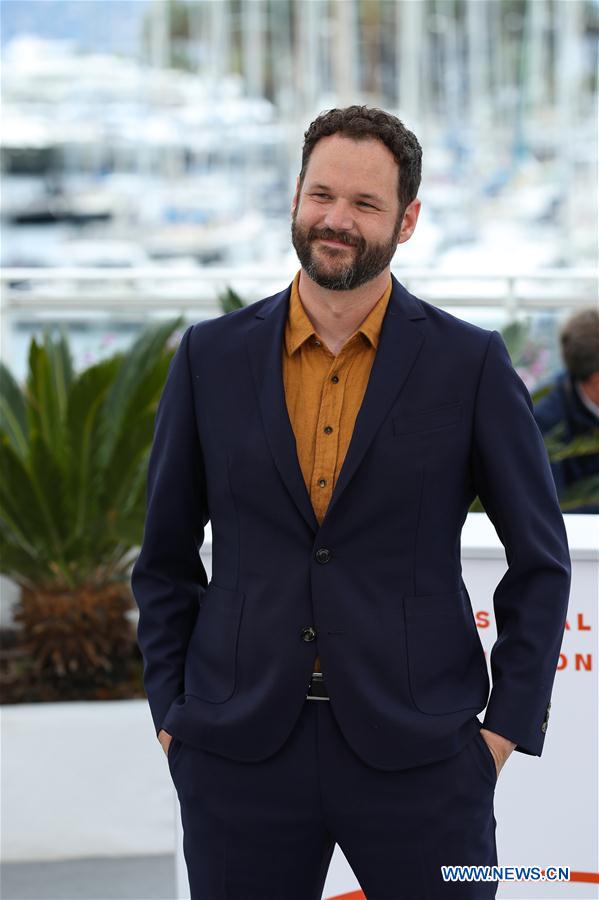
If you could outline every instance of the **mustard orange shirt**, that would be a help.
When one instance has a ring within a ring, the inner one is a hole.
[[[354,426],[366,389],[392,287],[391,278],[386,290],[363,321],[348,339],[335,357],[315,329],[302,304],[298,288],[300,271],[293,280],[283,343],[282,364],[286,405],[295,437],[298,460],[317,520],[322,522],[350,442]],[[314,671],[320,671],[320,660],[316,658]]]

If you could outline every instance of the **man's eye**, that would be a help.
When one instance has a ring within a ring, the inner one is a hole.
[[[329,195],[323,192],[314,192],[312,196],[319,198],[324,198],[329,199]],[[358,201],[358,204],[373,209],[377,208],[375,206],[365,201]]]

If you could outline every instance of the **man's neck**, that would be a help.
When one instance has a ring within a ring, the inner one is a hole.
[[[388,266],[379,276],[356,289],[347,291],[335,291],[324,288],[317,284],[301,269],[298,284],[298,290],[302,304],[315,329],[334,354],[338,351],[334,348],[340,349],[348,338],[361,324],[384,293],[389,284],[390,270]]]

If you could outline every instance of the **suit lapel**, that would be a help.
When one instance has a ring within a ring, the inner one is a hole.
[[[403,386],[423,345],[426,314],[421,301],[409,294],[392,274],[392,291],[381,329],[379,343],[364,397],[357,416],[352,437],[323,522],[327,521],[344,490],[355,473],[373,438]],[[248,351],[267,439],[277,468],[290,494],[309,526],[317,533],[319,527],[303,477],[297,455],[295,438],[286,406],[282,370],[283,337],[291,290],[291,285],[263,304],[256,314],[257,325],[247,335]]]
[[[422,347],[425,337],[424,321],[427,317],[424,308],[418,299],[414,297],[392,276],[392,291],[383,321],[377,350],[362,403],[358,412],[349,446],[322,524],[328,521],[340,497],[359,466],[371,442],[401,390]]]
[[[319,527],[303,477],[297,454],[295,437],[289,417],[285,399],[282,365],[283,340],[291,290],[290,285],[285,290],[275,295],[263,304],[255,316],[256,323],[247,336],[248,352],[267,440],[276,466],[292,498],[311,529],[316,532]]]

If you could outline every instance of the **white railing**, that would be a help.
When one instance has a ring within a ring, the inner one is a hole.
[[[230,286],[240,294],[245,302],[251,302],[283,288],[292,279],[297,267],[239,267],[176,268],[163,266],[136,268],[6,268],[0,272],[0,312],[107,313],[119,315],[152,311],[201,310],[212,314],[219,312],[218,293]],[[430,269],[405,268],[393,270],[394,275],[411,291],[439,306],[500,308],[513,315],[519,310],[544,309],[574,309],[596,303],[599,269],[548,269],[526,272],[498,272],[481,274],[434,271]]]
[[[17,328],[33,328],[62,321],[93,323],[106,327],[118,323],[142,325],[148,320],[178,315],[197,320],[222,315],[219,295],[230,287],[248,304],[279,291],[289,284],[298,268],[297,264],[282,266],[208,267],[204,268],[159,266],[136,268],[6,268],[0,271],[0,358],[7,364],[14,363],[14,340]],[[453,308],[454,313],[486,327],[498,327],[500,322],[514,321],[523,312],[569,311],[596,304],[599,269],[549,269],[527,272],[488,272],[483,274],[447,272],[415,268],[398,269],[392,272],[409,291],[439,307]]]

